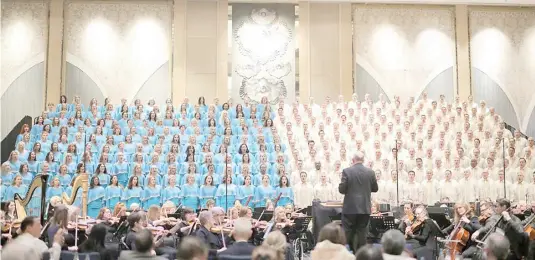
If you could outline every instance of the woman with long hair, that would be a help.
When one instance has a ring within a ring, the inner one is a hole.
[[[100,254],[100,260],[111,260],[113,259],[110,253],[105,246],[105,239],[108,232],[106,225],[101,223],[96,225],[92,227],[87,239],[83,243],[78,246],[78,252],[82,253],[86,253],[97,252]]]
[[[101,185],[100,187],[100,181],[98,177],[97,176],[93,176],[90,181],[90,185],[88,193],[87,215],[93,218],[96,218],[100,209],[104,206],[105,190]]]
[[[155,176],[149,175],[147,179],[147,184],[145,188],[141,194],[142,208],[147,209],[155,205],[157,206],[160,205],[161,199],[161,187],[157,184]]]
[[[122,187],[119,183],[118,181],[118,177],[115,175],[111,177],[110,181],[110,185],[108,185],[105,189],[105,203],[106,207],[111,208],[115,205],[121,201],[122,193]]]
[[[208,200],[215,200],[216,188],[214,184],[213,176],[209,175],[207,175],[204,179],[203,185],[200,188],[200,195],[199,193],[200,203],[201,207],[205,207],[204,206]]]
[[[141,198],[142,188],[140,187],[139,178],[138,176],[131,176],[129,180],[127,187],[124,189],[123,194],[123,200],[126,204],[126,208],[130,208],[132,204],[136,204],[141,205]]]
[[[172,201],[174,204],[179,206],[181,189],[176,185],[176,175],[172,175],[166,180],[168,180],[167,185],[162,191],[161,198],[162,196],[162,202]]]

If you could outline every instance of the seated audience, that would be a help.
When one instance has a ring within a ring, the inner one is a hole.
[[[492,233],[494,234],[489,235],[484,248],[484,252],[487,260],[504,260],[508,259],[509,253],[510,244],[508,239],[504,236],[497,233]]]
[[[261,245],[263,246],[256,247],[252,255],[252,260],[283,260],[284,258],[283,256],[279,254],[276,250],[266,245]]]
[[[64,242],[64,230],[59,228],[54,235],[52,248],[49,249],[45,242],[39,239],[42,227],[39,218],[30,216],[23,219],[20,227],[22,234],[7,244],[2,250],[0,257],[1,259],[18,260],[38,260],[42,259],[44,253],[49,253],[52,260],[60,260],[61,248]]]
[[[101,223],[96,225],[92,227],[87,239],[83,243],[78,246],[78,252],[82,253],[86,253],[97,252],[100,254],[100,260],[113,260],[112,256],[108,251],[105,246],[105,239],[108,232],[106,225]]]
[[[279,258],[282,259],[289,260],[293,260],[294,256],[292,248],[287,242],[286,236],[281,232],[279,231],[273,231],[268,234],[268,235],[262,244],[262,245],[267,246],[273,249],[277,252]]]
[[[340,226],[334,223],[330,223],[321,229],[318,237],[318,242],[315,247],[311,254],[311,260],[324,260],[333,257],[336,259],[345,260],[354,260],[355,256],[349,252],[345,246],[347,242],[344,232]]]
[[[356,259],[359,260],[383,260],[383,258],[381,250],[377,247],[372,246],[374,245],[369,245],[362,247],[357,251],[356,255]]]
[[[147,229],[143,229],[136,232],[134,240],[135,250],[122,251],[120,255],[119,260],[141,259],[154,260],[165,260],[165,258],[156,255],[154,248],[155,248],[154,239],[151,231]]]
[[[383,258],[386,260],[400,260],[413,259],[407,256],[404,256],[404,253],[406,242],[404,235],[400,231],[395,229],[391,229],[386,232],[382,235],[381,242],[382,247],[383,251]]]
[[[180,243],[177,249],[177,260],[208,260],[208,247],[199,239],[195,237],[185,237]]]

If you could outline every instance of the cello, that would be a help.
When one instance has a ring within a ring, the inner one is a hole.
[[[461,218],[465,216],[471,211],[469,210],[459,219],[453,230],[448,237],[447,240],[448,241],[445,250],[449,250],[450,259],[455,259],[455,256],[462,253],[463,249],[465,248],[470,238],[470,233],[463,227],[464,223]]]
[[[523,228],[525,233],[526,233],[531,241],[535,240],[535,230],[531,225],[531,224],[535,219],[535,213],[532,213],[532,214],[526,221]]]

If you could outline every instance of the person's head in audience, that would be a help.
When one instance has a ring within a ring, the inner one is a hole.
[[[149,253],[154,247],[154,241],[153,236],[151,231],[147,229],[143,229],[136,233],[134,244],[135,242],[135,247],[138,252],[145,253]]]
[[[277,252],[278,257],[280,257],[280,259],[283,259],[285,255],[287,248],[287,242],[286,237],[282,232],[278,231],[272,231],[274,232],[270,232],[262,244],[263,246],[267,246],[273,249]]]
[[[22,233],[27,233],[35,237],[35,238],[39,238],[41,234],[42,225],[41,224],[39,218],[32,216],[28,216],[22,220],[20,228]]]
[[[340,226],[334,223],[330,223],[326,225],[320,230],[320,232],[318,238],[318,242],[321,242],[326,240],[329,241],[334,244],[346,245],[347,241],[344,232]]]
[[[405,247],[406,241],[404,235],[399,230],[395,229],[391,229],[384,233],[381,239],[381,243],[382,245],[383,251],[385,254],[394,255],[401,255],[403,252]]]
[[[282,256],[280,256],[276,250],[268,246],[264,245],[257,247],[253,251],[251,260],[282,260],[285,258]]]
[[[105,224],[100,223],[92,227],[87,239],[84,243],[88,247],[85,249],[96,250],[106,247],[105,246],[105,238],[107,234],[107,229]]]
[[[383,260],[382,253],[380,249],[371,245],[367,245],[359,249],[356,254],[356,259],[359,260]]]
[[[177,255],[176,253],[177,260],[208,260],[208,249],[206,245],[196,237],[188,236],[190,237],[185,237],[177,247]]]
[[[214,224],[214,222],[213,215],[211,211],[202,211],[201,213],[200,211],[199,218],[200,224],[206,228],[206,229],[210,229]]]
[[[233,234],[234,240],[237,242],[244,241],[248,241],[252,234],[252,225],[250,220],[245,218],[239,218],[234,221],[234,228],[232,232]]]
[[[504,260],[508,258],[509,253],[510,243],[506,237],[497,233],[492,233],[494,234],[489,235],[484,248],[484,252],[487,260]]]

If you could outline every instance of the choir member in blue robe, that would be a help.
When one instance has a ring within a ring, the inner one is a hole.
[[[206,174],[204,174],[202,178],[203,180],[208,176],[212,176],[213,181],[213,185],[217,187],[217,186],[221,184],[221,177],[220,175],[215,173],[215,166],[214,164],[210,164],[209,166],[208,164],[207,170],[208,170]]]
[[[179,205],[180,201],[180,197],[181,191],[179,187],[177,187],[176,180],[176,175],[170,175],[168,179],[167,186],[163,189],[162,194],[162,203],[171,202],[175,205]]]
[[[195,183],[195,176],[190,174],[185,177],[187,181],[186,186],[185,184],[182,188],[181,195],[181,201],[183,206],[186,207],[190,208],[195,210],[200,208],[199,199],[200,192],[198,187]]]
[[[34,175],[33,174],[29,172],[29,168],[27,163],[23,163],[20,167],[19,173],[21,176],[23,180],[23,184],[29,186],[31,183],[34,177]]]
[[[113,174],[117,176],[119,181],[119,184],[124,187],[127,185],[128,179],[128,164],[125,160],[124,154],[120,153],[119,153],[117,157],[117,161],[114,165],[113,172]]]
[[[159,208],[161,201],[161,188],[156,182],[156,177],[154,176],[149,175],[147,179],[147,184],[144,189],[144,190],[141,195],[142,208],[144,209],[148,209],[152,206],[158,206]]]
[[[293,190],[290,186],[290,183],[287,176],[281,176],[279,182],[279,186],[276,190],[275,194],[281,194],[281,198],[277,201],[277,205],[275,206],[281,206],[285,207],[287,205],[293,205],[294,201],[294,194]]]
[[[46,199],[47,203],[49,203],[51,198],[54,196],[62,197],[63,191],[64,193],[64,189],[65,188],[61,187],[60,181],[58,177],[53,177],[51,183],[50,187],[47,188],[46,195]]]
[[[200,191],[200,202],[201,208],[205,208],[206,207],[206,203],[209,199],[214,200],[215,200],[216,187],[215,188],[213,178],[211,175],[207,175],[204,179],[204,184],[201,186]]]
[[[21,176],[17,174],[13,179],[11,185],[6,189],[5,198],[7,200],[14,200],[14,195],[19,193],[20,197],[25,198],[27,190],[28,190],[28,186],[22,184],[22,176]]]
[[[222,184],[218,186],[218,188],[216,192],[216,206],[221,207],[227,212],[229,208],[233,206],[236,199],[237,191],[237,187],[232,182],[232,176],[228,175],[227,175],[223,178],[223,182]]]
[[[270,179],[268,175],[263,175],[262,178],[262,185],[258,186],[255,190],[255,207],[266,207],[266,201],[269,200],[273,200],[275,196],[275,191],[271,185],[270,184]]]
[[[55,177],[59,178],[60,184],[64,189],[68,187],[70,184],[72,180],[72,177],[68,174],[67,173],[67,166],[65,165],[61,165],[58,173]]]
[[[105,189],[108,185],[110,181],[110,175],[109,175],[106,167],[105,164],[99,164],[94,174],[94,176],[98,177],[99,179],[100,186],[104,187]]]
[[[57,173],[59,167],[57,162],[55,160],[54,155],[52,152],[48,152],[43,163],[48,163],[48,167],[49,173],[53,175]]]
[[[8,164],[2,164],[1,176],[2,182],[6,186],[10,186],[13,182],[16,175],[16,174],[13,173],[10,165]]]
[[[19,159],[19,153],[16,151],[11,151],[11,152],[8,158],[8,163],[10,164],[11,168],[12,169],[16,171],[20,169],[21,163],[21,162]]]
[[[156,167],[151,167],[150,170],[149,174],[145,177],[143,183],[143,187],[146,187],[149,183],[149,179],[150,177],[154,177],[155,181],[155,185],[159,185],[162,184],[162,178],[160,174],[159,173],[159,169]]]
[[[90,186],[88,196],[87,215],[92,218],[96,218],[101,208],[104,207],[105,189],[101,186],[100,185],[100,181],[98,177],[96,176],[91,177]]]
[[[254,208],[254,196],[255,188],[252,184],[252,179],[250,175],[244,178],[243,185],[240,185],[238,191],[238,196],[237,198],[243,206],[250,207]],[[249,200],[249,204],[246,205],[246,204],[248,200]]]
[[[125,188],[122,194],[123,198],[122,200],[126,203],[126,208],[130,209],[132,204],[136,204],[141,205],[141,194],[143,190],[140,186],[139,182],[139,178],[136,176],[132,176],[129,180],[127,188]]]
[[[34,175],[36,175],[39,171],[39,164],[37,161],[36,155],[35,152],[30,152],[27,161],[30,173],[31,173]]]
[[[117,176],[112,176],[110,180],[110,185],[107,185],[109,186],[105,188],[105,204],[107,208],[111,208],[115,207],[115,205],[121,202],[122,194],[122,186],[119,185],[118,178]]]
[[[131,173],[131,175],[129,175],[129,179],[130,181],[131,177],[137,177],[138,179],[139,186],[143,186],[144,177],[143,176],[142,166],[139,164],[134,164],[133,169]]]

